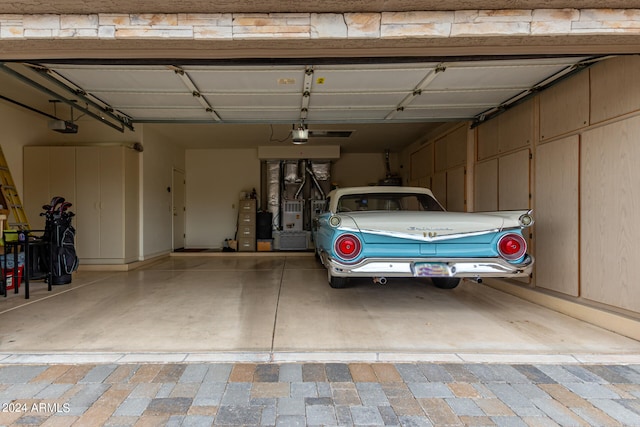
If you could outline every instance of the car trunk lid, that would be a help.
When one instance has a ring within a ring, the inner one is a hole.
[[[366,243],[381,243],[391,238],[397,238],[430,242],[473,236],[487,235],[487,240],[491,239],[490,235],[506,226],[517,226],[517,216],[507,215],[501,215],[497,213],[482,214],[476,213],[438,212],[431,211],[427,212],[393,211],[395,212],[377,211],[375,212],[351,212],[347,215],[352,218]]]

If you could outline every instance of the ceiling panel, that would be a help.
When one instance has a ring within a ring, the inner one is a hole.
[[[430,90],[443,90],[461,88],[471,89],[502,88],[517,88],[524,89],[529,88],[547,78],[562,70],[572,64],[558,63],[551,63],[547,61],[540,63],[533,61],[526,63],[522,61],[505,61],[507,62],[447,64],[445,71],[438,74],[437,78],[428,86]]]
[[[425,106],[458,105],[466,104],[469,105],[497,105],[521,93],[523,89],[502,89],[486,90],[479,89],[475,90],[452,90],[430,91],[423,91],[419,96],[415,96],[410,107]]]
[[[311,108],[321,107],[323,108],[330,107],[334,107],[339,109],[343,109],[348,106],[371,107],[383,107],[392,109],[407,96],[406,92],[399,93],[397,92],[375,93],[330,93],[314,93],[311,100]]]
[[[431,108],[406,108],[402,111],[396,113],[394,118],[399,121],[444,121],[465,120],[469,117],[473,116],[477,111],[484,111],[491,107],[488,105],[478,105],[474,106],[435,106]]]
[[[201,92],[242,93],[302,93],[305,69],[302,65],[295,67],[257,67],[247,68],[225,67],[213,67],[207,68],[197,67],[181,67],[190,77]]]
[[[141,66],[137,67],[125,66],[97,66],[57,65],[48,67],[88,92],[99,91],[125,91],[177,93],[184,92],[184,86],[176,76],[174,71],[162,66]]]
[[[176,124],[283,125],[285,130],[302,122],[307,126],[318,125],[368,124],[374,132],[366,141],[370,142],[375,135],[391,135],[395,132],[382,132],[383,126],[400,125],[400,129],[413,129],[406,135],[415,135],[440,123],[450,121],[472,120],[489,111],[497,110],[517,97],[574,69],[582,61],[591,61],[584,57],[549,58],[408,62],[312,63],[263,65],[259,64],[159,64],[137,65],[46,63],[42,64],[0,63],[0,68],[15,80],[15,87],[30,86],[28,93],[40,92],[41,96],[26,95],[26,90],[3,90],[2,95],[15,94],[14,98],[49,115],[55,107],[50,102],[53,97],[61,97],[72,105],[87,105],[98,110],[95,119],[107,115],[119,125],[131,128],[137,123]],[[69,108],[57,108],[58,113],[65,114]],[[388,137],[378,144],[390,145]]]
[[[260,93],[252,94],[241,93],[231,94],[216,94],[204,93],[204,95],[216,111],[227,108],[244,108],[251,109],[257,107],[271,107],[279,109],[286,107],[291,109],[295,109],[299,112],[301,102],[299,94],[276,94],[278,95]]]
[[[162,106],[165,108],[181,108],[186,107],[201,108],[200,104],[195,100],[192,94],[186,93],[174,93],[170,94],[149,92],[145,93],[135,92],[108,92],[96,91],[92,93],[101,99],[108,99],[110,105],[117,105],[119,110],[124,110],[137,107],[142,108],[146,107],[151,108],[155,106]]]
[[[360,91],[383,92],[412,91],[416,86],[432,69],[427,67],[405,68],[397,65],[394,69],[371,66],[366,68],[358,67],[351,69],[330,69],[326,67],[314,69],[313,82],[313,91],[319,93],[352,92],[356,89]]]
[[[173,122],[197,120],[198,121],[212,121],[211,115],[207,113],[204,109],[198,108],[174,108],[148,107],[138,108],[127,108],[123,112],[142,121],[169,121]]]
[[[249,123],[304,121],[308,123],[334,121],[339,123],[352,122],[451,119],[472,119],[490,108],[494,108],[551,76],[566,69],[584,58],[542,58],[509,60],[441,62],[341,64],[259,65],[136,65],[114,65],[44,64],[85,92],[94,95],[116,111],[126,112],[134,122],[168,120],[245,121]],[[181,109],[179,114],[171,115],[164,112],[173,108]]]
[[[295,123],[299,121],[300,109],[285,109],[267,108],[259,109],[256,108],[252,109],[243,110],[235,109],[225,109],[219,112],[220,117],[225,121],[236,123],[264,123],[275,122],[279,123],[284,122]]]
[[[350,117],[352,122],[378,122],[383,121],[389,112],[388,109],[372,108],[367,109],[363,108],[349,108],[337,109],[333,108],[321,109],[314,109],[309,112],[308,120],[311,124],[313,121],[322,122],[349,123],[345,119],[346,117]]]

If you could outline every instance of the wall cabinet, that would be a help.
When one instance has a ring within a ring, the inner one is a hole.
[[[139,153],[122,146],[85,146],[83,147],[25,147],[24,154],[25,173],[24,190],[25,206],[30,219],[37,217],[42,210],[42,205],[48,203],[53,196],[63,196],[73,204],[72,210],[76,215],[73,221],[76,232],[76,250],[82,264],[121,264],[137,261],[139,256]],[[51,178],[61,173],[64,177],[59,184]],[[62,157],[67,167],[60,167],[59,161]],[[34,228],[38,227],[35,221],[31,220]]]
[[[53,196],[62,196],[74,205],[71,210],[75,212],[75,147],[41,147],[25,146],[23,168],[24,172],[23,183],[23,203],[27,217],[32,229],[43,229],[45,225],[45,219],[39,214],[43,212],[42,206],[48,204]]]
[[[590,103],[589,72],[582,71],[571,78],[561,82],[540,93],[540,142],[546,141],[563,134],[577,131],[589,125]]]
[[[580,294],[579,280],[580,258],[580,213],[579,209],[580,199],[579,166],[580,144],[578,134],[563,139],[540,145],[537,149],[537,158],[535,164],[535,180],[536,198],[534,214],[536,221],[535,227],[536,239],[536,286],[559,292],[576,297]],[[602,265],[598,259],[595,263],[597,270]]]
[[[534,102],[530,100],[508,110],[502,114],[481,124],[478,129],[477,159],[481,161],[495,156],[529,146],[534,137]]]

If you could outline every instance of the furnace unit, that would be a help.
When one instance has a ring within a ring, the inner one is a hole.
[[[294,200],[284,200],[282,210],[282,231],[303,231],[303,222],[304,200],[300,199],[296,199]]]

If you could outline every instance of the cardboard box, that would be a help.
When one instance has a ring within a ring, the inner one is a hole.
[[[258,239],[257,242],[257,251],[272,251],[272,249],[273,239]]]

